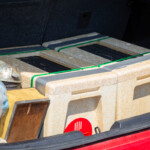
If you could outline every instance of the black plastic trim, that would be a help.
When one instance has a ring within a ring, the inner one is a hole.
[[[79,147],[82,147],[97,143],[109,140],[131,134],[136,133],[150,129],[150,113],[148,113],[146,114],[119,121],[116,122],[112,127],[110,131],[105,132],[95,135],[87,137],[84,137],[82,133],[78,132],[72,132],[65,134],[49,137],[40,139],[22,142],[9,144],[0,144],[0,150],[32,150],[50,150],[67,149],[71,149]]]
[[[70,40],[63,42],[61,41],[57,43],[53,44],[49,44],[48,47],[49,48],[53,50],[54,50],[59,47],[63,47],[69,45],[75,44],[87,41],[101,38],[105,37],[107,37],[101,34],[99,34],[97,35],[91,36],[82,38],[74,39],[75,40]]]
[[[8,55],[18,53],[29,52],[39,50],[46,50],[46,48],[41,46],[30,46],[32,47],[27,47],[13,48],[9,48],[4,50],[0,50],[0,55]]]

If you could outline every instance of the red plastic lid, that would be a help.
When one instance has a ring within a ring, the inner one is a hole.
[[[67,126],[67,127],[64,132],[65,134],[67,132],[78,131],[82,132],[85,136],[89,136],[92,135],[92,125],[91,124],[87,119],[83,118],[79,118],[74,120]]]

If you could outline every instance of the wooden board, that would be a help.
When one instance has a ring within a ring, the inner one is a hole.
[[[0,136],[5,139],[10,143],[15,142],[17,142],[27,140],[35,139],[38,137],[41,127],[43,121],[49,104],[49,100],[38,92],[37,90],[33,89],[22,89],[18,90],[11,90],[7,92],[8,99],[9,105],[9,109],[5,116],[2,119],[0,125]]]

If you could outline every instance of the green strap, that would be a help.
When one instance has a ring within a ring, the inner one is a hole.
[[[139,54],[137,55],[131,56],[117,60],[105,63],[97,65],[99,66],[97,67],[100,67],[104,65],[116,62],[118,62],[130,59],[137,57],[142,56],[146,54],[149,54],[150,52],[146,52],[146,53]]]
[[[84,70],[85,69],[99,67],[97,66],[88,66],[90,67],[85,67],[74,69],[67,70],[63,71],[54,72],[50,73],[40,74],[32,76],[31,81],[31,87],[33,87],[33,82],[35,77],[39,77],[49,75],[57,74],[61,73],[65,73],[75,71]]]
[[[32,76],[31,81],[31,87],[33,87],[33,82],[35,77],[39,77],[49,75],[62,73],[66,73],[69,72],[82,70],[86,69],[90,68],[88,69],[93,68],[100,67],[104,65],[109,64],[116,62],[118,62],[133,58],[145,55],[145,54],[149,54],[150,52],[145,52],[147,53],[144,53],[136,55],[121,59],[114,61],[109,62],[101,64],[97,66],[93,66],[85,67],[74,69],[63,71],[56,72],[50,73],[40,74]]]
[[[67,46],[59,48],[57,51],[60,52],[62,50],[74,47],[77,47],[83,45],[88,44],[99,41],[111,38],[112,37],[106,36],[105,37],[93,40],[85,42],[84,42],[77,44]]]

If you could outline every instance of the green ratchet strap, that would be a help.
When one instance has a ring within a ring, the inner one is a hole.
[[[105,37],[93,40],[85,42],[77,43],[79,44],[70,45],[63,47],[60,48],[56,51],[59,52],[62,50],[74,47],[83,46],[81,45],[89,44],[95,42],[96,42],[107,39],[111,38],[113,37],[106,36]]]
[[[33,87],[33,84],[34,78],[48,75],[52,75],[61,73],[65,73],[74,71],[78,71],[90,68],[91,70],[91,68],[95,68],[99,66],[88,66],[90,67],[85,67],[74,69],[67,70],[63,71],[54,72],[50,73],[40,74],[32,76],[31,81],[31,87]]]
[[[131,56],[117,60],[109,62],[103,63],[104,64],[99,64],[98,67],[100,67],[104,65],[116,62],[118,62],[130,59],[137,57],[142,56],[146,54],[149,54],[150,52],[146,52],[146,53],[139,54],[137,55]]]
[[[145,54],[149,54],[150,52],[145,52],[147,53],[144,53],[136,55],[121,59],[114,61],[109,62],[101,64],[97,66],[93,66],[85,67],[74,69],[63,71],[56,72],[50,73],[40,74],[32,76],[31,81],[31,87],[33,87],[33,84],[34,78],[43,76],[57,74],[61,73],[65,73],[74,71],[78,71],[86,69],[94,68],[104,66],[102,65],[110,64],[116,62],[118,62],[133,58],[145,55]]]

